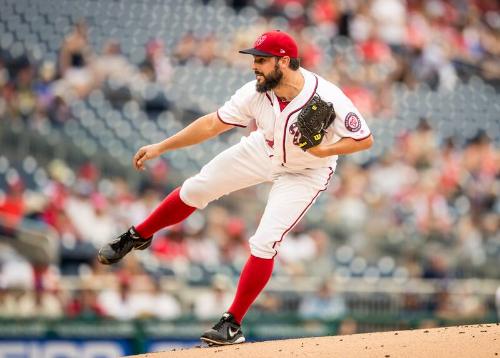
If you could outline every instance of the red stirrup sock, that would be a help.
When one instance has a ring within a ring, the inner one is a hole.
[[[180,187],[178,187],[168,195],[152,213],[140,224],[135,227],[137,232],[144,238],[150,238],[154,233],[163,228],[181,222],[194,212],[196,208],[189,206],[182,201],[179,194],[180,192]]]
[[[236,295],[231,306],[228,310],[234,317],[240,325],[243,318],[253,302],[264,288],[271,277],[274,263],[274,259],[265,259],[257,257],[251,255],[244,267],[241,273],[237,289]]]

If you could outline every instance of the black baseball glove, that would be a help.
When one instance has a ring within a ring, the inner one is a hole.
[[[300,133],[299,143],[298,146],[305,151],[310,148],[320,144],[326,132],[326,130],[333,122],[336,116],[332,103],[323,101],[318,94],[315,94],[304,107],[299,114],[297,121],[297,126]]]

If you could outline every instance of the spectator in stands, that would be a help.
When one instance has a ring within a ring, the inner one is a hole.
[[[449,263],[445,256],[435,251],[430,254],[430,257],[422,264],[423,268],[423,278],[430,279],[443,279],[450,278],[451,274],[449,267]]]
[[[145,311],[149,312],[150,308],[149,306],[150,302],[136,290],[139,288],[134,284],[135,278],[125,273],[123,273],[118,275],[118,282],[117,287],[110,287],[103,291],[98,296],[98,303],[104,310],[108,316],[120,320],[128,320],[137,318]]]
[[[322,319],[329,320],[340,319],[344,317],[348,311],[346,303],[343,297],[335,292],[331,282],[325,280],[321,285],[317,293],[311,294],[305,297],[302,301],[299,308],[299,315],[305,319]]]
[[[219,316],[218,312],[222,311],[232,302],[233,296],[232,292],[230,292],[231,288],[230,282],[228,277],[221,275],[215,275],[212,281],[211,290],[197,295],[193,303],[193,312],[196,318],[202,321],[210,321]]]
[[[332,258],[334,254],[333,247],[333,242],[335,238],[331,237],[326,231],[320,228],[316,228],[308,232],[308,234],[314,243],[315,249],[315,255],[313,259],[314,264],[308,264],[306,268],[306,274],[310,274],[314,276],[324,276],[330,274],[335,271]]]
[[[354,319],[350,318],[346,318],[341,321],[339,326],[337,335],[349,335],[358,333],[358,325],[356,321]]]
[[[0,196],[0,233],[4,230],[10,230],[18,226],[23,219],[25,212],[25,205],[23,196],[25,189],[24,184],[16,171],[15,174],[7,178],[7,182],[8,186],[6,195]]]
[[[55,79],[56,75],[56,67],[54,63],[49,61],[45,61],[39,69],[39,74],[34,86],[34,90],[36,94],[38,103],[38,107],[45,112],[47,111],[54,98],[53,87],[53,83]]]
[[[187,263],[187,246],[184,240],[185,235],[184,233],[183,224],[179,224],[173,226],[162,232],[155,241],[152,246],[152,252],[158,259],[174,263]]]
[[[206,66],[210,65],[212,62],[218,58],[218,53],[217,48],[218,44],[216,36],[213,34],[209,34],[200,39],[199,40],[199,45],[196,52],[196,58],[201,61],[202,64]]]
[[[15,114],[27,121],[35,111],[37,103],[36,93],[34,91],[35,78],[36,74],[35,67],[32,65],[27,57],[22,57],[18,62],[16,76],[15,74],[14,80],[11,84],[13,87],[13,95],[10,100],[15,109]]]
[[[81,287],[75,291],[65,309],[66,315],[71,318],[77,318],[92,319],[104,317],[106,316],[106,312],[99,302],[97,293],[90,283],[82,283],[82,287]]]
[[[281,294],[272,292],[264,291],[260,297],[258,297],[252,310],[254,312],[258,312],[259,314],[264,316],[269,315],[282,313],[286,311],[295,311],[295,302],[291,302],[293,307],[287,307]]]
[[[64,315],[63,304],[59,282],[59,276],[58,271],[54,266],[46,265],[34,265],[34,280],[31,290],[27,290],[19,297],[18,304],[18,311],[20,316],[34,318],[34,317],[53,318],[58,318]]]
[[[150,307],[152,316],[158,319],[167,320],[172,320],[181,317],[182,313],[182,308],[177,298],[168,292],[162,289],[161,283],[159,279],[153,279],[150,295],[151,297],[151,305]]]
[[[192,32],[186,32],[181,38],[177,44],[174,51],[174,55],[175,63],[179,65],[186,65],[188,61],[194,58],[196,53],[197,45],[197,40]]]
[[[32,290],[33,284],[33,270],[30,263],[10,246],[0,243],[0,317],[5,317],[10,318],[19,316],[19,301],[26,291]]]
[[[291,275],[303,275],[305,274],[310,263],[312,263],[318,254],[314,240],[312,238],[303,226],[296,226],[292,232],[287,237],[287,238],[280,243],[280,250],[279,261],[282,262],[284,270],[288,272]]]
[[[12,288],[8,289],[0,286],[0,319],[12,318],[18,315],[17,309],[17,305],[16,290]]]
[[[249,252],[246,237],[246,228],[243,219],[236,217],[230,217],[226,227],[224,230],[225,234],[224,236],[219,238],[219,255],[221,263],[230,265],[233,263],[243,263],[248,256]]]
[[[126,84],[127,86],[131,86],[139,84],[141,79],[137,68],[131,64],[127,58],[122,54],[120,45],[118,41],[111,39],[104,44],[101,55],[96,57],[91,64],[90,69],[93,79],[93,88],[102,88],[106,80],[114,81],[118,84]]]
[[[437,305],[434,312],[437,318],[452,321],[457,321],[465,319],[476,319],[484,316],[485,312],[485,305],[477,295],[472,295],[466,291],[459,293],[452,293],[448,290],[444,289],[437,294]]]
[[[78,97],[82,97],[88,94],[91,89],[92,83],[92,77],[88,67],[92,59],[92,51],[89,42],[86,21],[80,20],[75,26],[73,30],[69,35],[65,37],[60,49],[59,60],[59,65],[60,73],[63,79],[61,86],[60,93],[64,93],[65,88],[73,92],[69,95],[74,95]]]
[[[173,68],[169,57],[167,56],[164,44],[160,39],[155,39],[148,42],[146,46],[146,59],[140,64],[140,69],[143,75],[151,82],[156,82],[164,86],[169,84],[173,75]]]
[[[186,239],[187,253],[188,253],[189,261],[196,264],[211,265],[216,265],[220,263],[220,252],[216,240],[213,239],[207,236],[205,227],[203,230],[193,235],[189,235]]]

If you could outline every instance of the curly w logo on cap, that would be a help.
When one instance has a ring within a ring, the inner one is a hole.
[[[240,53],[249,54],[256,56],[271,57],[275,56],[279,57],[288,56],[291,58],[298,58],[298,48],[294,39],[288,34],[279,30],[274,30],[265,33],[258,37],[254,44],[254,47],[249,49],[239,51]]]

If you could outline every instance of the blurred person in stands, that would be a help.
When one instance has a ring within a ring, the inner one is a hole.
[[[486,307],[483,301],[476,295],[471,294],[466,288],[465,291],[457,293],[455,292],[451,293],[449,289],[443,289],[437,292],[437,304],[434,313],[438,318],[450,321],[457,321],[465,319],[482,319],[485,315],[486,311]]]
[[[410,189],[416,182],[418,178],[418,174],[414,167],[410,166],[406,161],[402,160],[401,155],[396,148],[384,153],[370,169],[368,174],[370,180],[369,185],[374,193],[396,200],[403,193]]]
[[[88,94],[92,87],[92,77],[88,67],[92,59],[92,53],[88,38],[88,31],[86,21],[80,20],[75,25],[72,32],[65,38],[61,46],[59,56],[59,71],[64,81],[64,86],[71,90],[76,97],[83,97]]]
[[[321,48],[311,41],[309,37],[302,33],[299,32],[297,40],[302,44],[300,56],[301,56],[301,62],[304,68],[313,69],[318,67],[322,61],[324,55]]]
[[[173,67],[169,57],[167,56],[165,47],[163,41],[159,39],[155,39],[148,42],[146,46],[146,58],[139,66],[142,73],[149,82],[156,82],[164,86],[170,84],[173,74]]]
[[[187,65],[188,61],[194,58],[196,53],[197,47],[197,43],[198,41],[192,32],[186,32],[181,38],[177,44],[174,53],[174,60],[177,65]]]
[[[37,101],[35,90],[35,84],[36,72],[34,67],[26,56],[23,56],[15,61],[15,70],[13,78],[9,86],[11,91],[7,91],[7,100],[10,104],[12,114],[28,121],[33,113],[35,112]]]
[[[88,319],[106,317],[106,312],[98,300],[96,289],[90,281],[84,281],[78,289],[74,291],[65,308],[65,314],[71,318],[81,318]]]
[[[110,209],[108,201],[106,197],[102,193],[96,192],[91,195],[91,201],[93,208],[92,217],[92,221],[91,228],[92,226],[93,235],[88,238],[97,248],[105,242],[107,237],[116,233],[116,226],[115,221],[111,214],[112,212]]]
[[[193,312],[196,318],[202,321],[208,321],[218,317],[220,312],[225,310],[227,306],[231,304],[233,295],[229,278],[220,274],[213,277],[210,291],[207,291],[197,295],[193,303]]]
[[[358,326],[357,321],[351,318],[346,318],[341,321],[339,326],[337,335],[349,335],[358,333]]]
[[[442,280],[451,278],[452,275],[449,260],[445,255],[438,252],[434,249],[435,250],[429,250],[431,253],[428,259],[424,261],[423,266],[422,278],[427,279],[442,279]]]
[[[401,137],[401,145],[404,149],[404,160],[407,162],[418,170],[426,169],[430,168],[433,163],[435,158],[438,157],[438,142],[435,131],[432,128],[426,118],[420,118],[417,128],[413,131],[407,133]]]
[[[25,212],[25,201],[24,197],[25,187],[20,177],[17,174],[7,178],[7,193],[3,195],[0,194],[0,226],[1,224],[0,232],[7,230],[8,233],[22,223]]]
[[[380,29],[380,37],[388,44],[396,50],[399,50],[402,46],[405,40],[407,15],[406,0],[371,0],[370,13],[371,17],[375,22],[376,28]]]
[[[148,308],[150,310],[149,314],[154,317],[159,319],[166,320],[172,320],[181,317],[182,313],[182,308],[179,302],[176,297],[163,289],[162,288],[160,279],[156,278],[153,278],[152,281],[151,291],[149,292],[151,303]]]
[[[219,238],[219,254],[220,262],[226,264],[230,265],[234,263],[244,263],[249,253],[246,243],[246,235],[247,235],[244,221],[240,218],[236,217],[230,217],[225,230],[225,235]]]
[[[53,100],[54,95],[52,85],[55,79],[56,75],[56,67],[54,63],[49,61],[44,61],[39,69],[39,75],[34,87],[35,92],[37,96],[38,104],[45,110],[49,109],[50,104]]]
[[[19,315],[19,301],[25,294],[33,289],[34,284],[34,273],[32,265],[28,261],[9,245],[0,243],[0,317],[4,317],[11,318]]]
[[[160,282],[146,275],[142,275],[141,278],[128,276],[123,272],[118,275],[119,281],[118,290],[106,290],[99,295],[98,302],[109,316],[121,320],[126,320],[140,318],[145,318],[174,319],[180,317],[182,313],[181,307],[176,298],[161,289]]]
[[[357,233],[364,229],[364,224],[369,217],[368,207],[367,203],[364,199],[364,195],[368,192],[368,172],[359,166],[351,162],[344,162],[343,167],[337,178],[337,186],[335,189],[336,198],[326,203],[325,217],[336,231],[345,235],[349,235],[352,237]],[[352,243],[356,245],[364,243]]]
[[[207,231],[205,227],[201,231],[190,235],[186,237],[186,245],[189,261],[196,264],[212,265],[216,265],[221,262],[219,256],[220,254],[219,249],[217,244],[215,240],[207,235]]]
[[[417,182],[405,199],[405,202],[411,207],[419,232],[426,236],[431,236],[442,239],[448,239],[452,226],[452,217],[445,197],[439,187],[439,172],[436,170],[426,170],[421,172]]]
[[[129,203],[127,199],[123,198],[123,199],[116,197],[116,193],[112,195],[111,202],[110,204],[114,207],[118,206],[122,212],[118,214],[124,222],[135,222],[146,216],[149,211],[153,210],[157,206],[160,201],[160,193],[157,191],[149,187],[144,187],[144,189],[139,189],[137,200],[135,200]]]
[[[33,264],[33,284],[32,289],[27,291],[19,298],[18,305],[18,315],[24,317],[31,317],[58,318],[64,315],[63,304],[63,298],[59,282],[60,278],[58,268],[52,265],[42,264]]]
[[[111,215],[106,197],[95,190],[92,178],[87,178],[83,175],[79,175],[79,178],[73,187],[73,193],[66,199],[64,208],[65,212],[78,231],[78,236],[87,242],[98,248],[110,234],[116,233],[116,228],[114,219]]]
[[[299,308],[299,315],[305,319],[321,319],[330,320],[341,319],[347,314],[348,310],[344,297],[340,294],[336,293],[331,282],[326,280],[321,285],[317,293],[313,293],[306,296],[302,301]]]
[[[330,237],[327,232],[320,228],[309,231],[309,235],[313,241],[315,248],[316,253],[314,259],[313,258],[314,264],[312,265],[307,265],[306,271],[309,275],[318,276],[324,276],[334,271],[334,267],[332,258],[334,253],[333,252],[333,242],[334,238]]]
[[[278,314],[283,312],[284,306],[283,298],[280,294],[268,292],[265,291],[261,296],[259,296],[255,302],[255,311],[261,315],[274,314]]]
[[[199,46],[196,52],[196,58],[201,61],[204,66],[208,66],[215,60],[219,58],[217,45],[218,45],[216,36],[213,34],[209,34],[203,37],[200,41]]]
[[[282,264],[284,269],[288,274],[301,276],[307,274],[307,268],[315,259],[318,253],[314,241],[304,227],[299,224],[288,236],[286,240],[281,243],[279,260]]]
[[[110,39],[104,45],[100,56],[96,56],[90,67],[93,79],[93,88],[98,88],[102,87],[104,82],[108,80],[116,82],[120,84],[132,85],[141,80],[138,69],[129,62],[127,58],[122,53],[120,43],[116,40]]]
[[[154,255],[161,260],[174,263],[186,263],[188,259],[187,245],[184,239],[185,235],[184,231],[183,224],[177,224],[165,230],[158,236],[158,240],[155,240],[151,248]]]
[[[98,294],[98,303],[104,310],[108,316],[120,320],[128,320],[136,318],[136,310],[133,301],[133,289],[131,285],[132,278],[120,273],[117,278],[117,287],[109,287]]]
[[[169,293],[163,290],[161,284],[159,277],[152,275],[145,271],[144,267],[136,256],[129,256],[122,262],[122,266],[120,270],[117,274],[120,282],[120,289],[122,296],[122,303],[123,307],[127,307],[130,312],[129,318],[143,318],[154,317],[164,319],[174,319],[179,317],[182,313],[182,309],[177,299]],[[117,290],[114,293],[107,296],[106,304],[112,305],[112,299],[117,299]],[[124,317],[123,319],[129,319]]]

